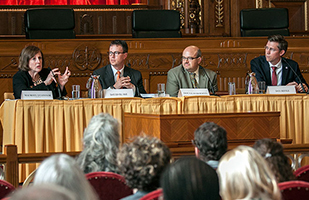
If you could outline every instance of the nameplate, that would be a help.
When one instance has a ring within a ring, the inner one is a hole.
[[[187,89],[181,88],[183,89],[180,89],[178,93],[178,97],[191,96],[208,96],[210,95],[208,89],[204,88],[185,88]]]
[[[53,98],[52,91],[48,91],[32,90],[23,90],[21,94],[21,99],[26,100],[53,100]]]
[[[268,86],[267,89],[266,94],[296,94],[296,90],[294,85],[290,86]]]
[[[134,89],[105,89],[104,92],[104,98],[119,98],[130,97],[134,97],[133,90]]]

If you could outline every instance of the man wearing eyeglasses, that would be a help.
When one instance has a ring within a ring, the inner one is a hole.
[[[267,86],[293,85],[295,85],[297,92],[308,92],[308,85],[302,75],[299,68],[298,63],[292,60],[281,57],[286,53],[288,47],[288,43],[283,36],[279,35],[273,35],[268,37],[268,41],[265,47],[265,56],[260,56],[256,58],[252,59],[250,63],[252,72],[255,72],[257,81],[265,81]]]
[[[179,89],[184,88],[208,88],[209,91],[214,94],[217,90],[217,74],[209,69],[206,69],[199,65],[202,61],[202,57],[201,52],[199,48],[195,46],[189,46],[184,49],[182,56],[182,64],[176,67],[169,70],[167,76],[167,80],[166,91],[169,95],[174,97],[178,96]]]
[[[128,47],[126,42],[122,40],[115,40],[110,43],[108,54],[110,63],[106,66],[96,70],[92,73],[95,75],[100,75],[99,79],[102,87],[102,89],[120,89],[122,88],[133,89],[135,96],[140,96],[141,93],[146,93],[143,84],[142,76],[139,71],[126,66],[125,63],[128,53]]]

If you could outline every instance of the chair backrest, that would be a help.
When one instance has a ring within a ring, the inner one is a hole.
[[[298,181],[299,180],[309,182],[309,165],[307,165],[302,167],[301,167],[297,169],[294,173],[294,174]]]
[[[159,189],[158,189],[147,194],[141,198],[139,199],[142,200],[159,200],[161,196],[162,197],[163,196],[163,192],[161,188]]]
[[[24,17],[26,37],[28,39],[71,39],[75,38],[75,34],[74,30],[75,26],[74,11],[73,9],[39,8],[37,9],[29,9],[25,12]]]
[[[309,196],[309,184],[308,182],[300,181],[286,181],[288,182],[284,182],[278,183],[278,186],[281,191],[282,197],[282,199],[287,200],[307,200]]]
[[[244,9],[240,11],[240,20],[241,36],[246,37],[263,36],[267,36],[271,35],[278,34],[285,36],[289,36],[290,35],[288,27],[289,27],[289,22],[288,9],[284,8],[262,8],[258,9]]]
[[[174,10],[134,10],[132,13],[132,34],[133,38],[174,38],[181,37],[180,26],[180,15],[178,11]]]
[[[1,199],[5,197],[13,191],[15,190],[15,187],[10,183],[4,180],[0,180],[0,199]]]
[[[124,177],[118,174],[117,174],[110,172],[94,172],[86,174],[86,177],[98,195],[101,200],[105,199],[112,200],[118,200],[122,198],[133,194],[133,190],[126,185]]]

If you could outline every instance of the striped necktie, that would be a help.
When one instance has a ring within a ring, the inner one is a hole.
[[[198,84],[195,78],[195,73],[191,72],[189,72],[190,77],[193,88],[198,88]]]

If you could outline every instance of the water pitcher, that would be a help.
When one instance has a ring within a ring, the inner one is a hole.
[[[253,72],[249,73],[247,73],[246,80],[245,78],[246,88],[246,94],[257,94],[259,93],[259,89],[257,80],[255,76],[255,73]]]
[[[102,88],[100,83],[99,80],[100,75],[91,75],[91,77],[89,78],[87,82],[86,87],[88,90],[88,97],[91,98],[102,98]]]

